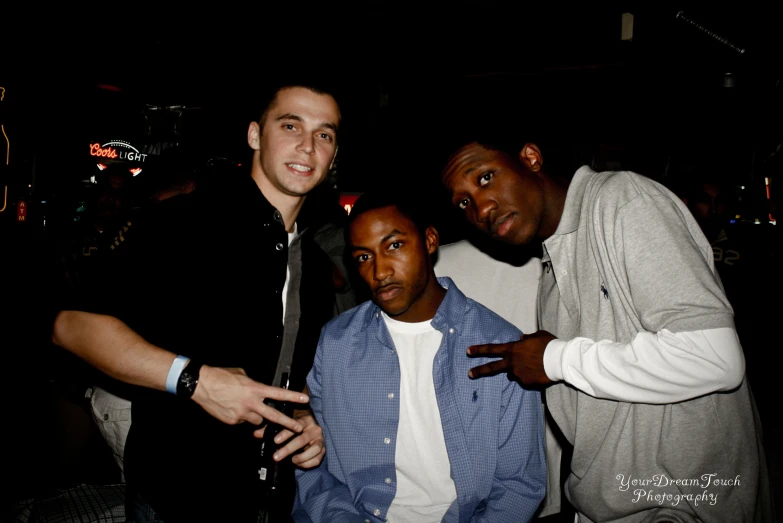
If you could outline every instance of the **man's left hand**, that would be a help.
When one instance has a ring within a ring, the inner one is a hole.
[[[469,377],[474,379],[506,372],[509,378],[529,387],[544,386],[553,383],[545,373],[543,356],[547,344],[557,337],[546,331],[538,331],[531,334],[523,334],[519,341],[500,344],[489,344],[470,346],[467,351],[469,357],[499,357],[502,359],[472,368],[469,372]]]
[[[307,469],[317,467],[321,462],[325,454],[325,444],[323,436],[323,431],[310,410],[296,410],[293,417],[303,426],[302,432],[297,434],[287,429],[283,429],[275,438],[275,442],[279,445],[290,439],[287,444],[276,451],[273,457],[274,461],[279,461],[296,452],[303,449],[299,454],[293,456],[292,462],[299,467]],[[254,431],[255,438],[263,438],[265,427]],[[297,436],[291,439],[293,435]]]

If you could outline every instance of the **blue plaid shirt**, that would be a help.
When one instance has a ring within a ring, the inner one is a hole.
[[[443,522],[521,523],[531,520],[546,492],[543,409],[539,392],[524,389],[503,374],[476,380],[468,379],[468,369],[493,359],[466,357],[466,350],[469,345],[519,340],[520,331],[493,312],[462,294],[450,278],[437,278],[447,292],[431,324],[444,335],[434,361],[432,376],[457,498],[443,517]],[[400,407],[400,368],[394,345],[378,306],[369,301],[334,318],[322,330],[313,367],[306,379],[313,411],[325,434],[326,457],[318,468],[297,471],[297,494],[293,514],[295,522],[359,523],[384,521],[396,492],[395,449]]]

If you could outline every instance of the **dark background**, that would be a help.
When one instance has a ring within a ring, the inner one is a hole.
[[[3,467],[15,482],[8,498],[35,494],[37,489],[107,478],[86,438],[91,422],[49,380],[64,355],[48,346],[46,295],[52,277],[49,254],[53,216],[44,228],[47,206],[67,200],[96,169],[88,154],[89,143],[120,139],[147,146],[177,143],[186,147],[194,162],[219,157],[236,164],[248,161],[247,124],[256,117],[257,92],[279,73],[314,73],[337,83],[344,115],[337,186],[340,192],[361,192],[371,188],[428,193],[439,169],[444,136],[460,126],[489,128],[513,138],[561,142],[571,153],[572,160],[598,168],[631,169],[669,184],[683,180],[702,164],[724,171],[751,208],[748,218],[766,220],[764,177],[772,179],[773,196],[780,181],[783,110],[781,18],[773,7],[745,2],[703,5],[686,2],[545,3],[483,1],[399,3],[372,1],[359,4],[304,4],[237,6],[226,3],[149,6],[122,4],[74,6],[9,5],[0,16],[0,85],[6,89],[0,115],[12,147],[9,166],[0,165],[0,188],[8,186],[7,206],[0,216],[0,251],[3,307],[0,338],[7,378],[0,392],[9,399],[12,449]],[[622,13],[633,13],[633,41],[621,41]],[[16,224],[16,201],[29,200],[28,224]],[[441,235],[447,241],[460,237],[459,228],[447,220]],[[153,157],[141,176],[151,180],[158,174]],[[216,201],[216,209],[230,213],[230,203]],[[779,296],[768,296],[773,310],[779,310]]]

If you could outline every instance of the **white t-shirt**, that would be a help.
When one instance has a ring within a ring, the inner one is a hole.
[[[433,382],[433,362],[442,340],[442,333],[432,328],[430,321],[415,323],[400,322],[382,314],[396,348],[401,372],[399,400],[400,404],[400,415],[396,445],[395,464],[397,479],[396,495],[386,516],[389,523],[439,523],[457,496],[444,438]]]
[[[286,277],[284,285],[282,292],[282,305],[283,313],[282,317],[284,322],[286,310],[287,299],[287,295],[288,287],[290,279],[290,267],[287,263],[286,272]],[[297,233],[297,226],[295,222],[294,227],[294,231],[288,234],[288,244],[290,248],[290,246]]]

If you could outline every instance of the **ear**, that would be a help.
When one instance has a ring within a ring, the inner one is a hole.
[[[520,161],[529,169],[533,172],[540,172],[543,165],[543,157],[539,147],[532,143],[526,143],[520,151],[519,156]]]
[[[439,233],[433,226],[429,226],[425,231],[424,235],[428,253],[429,255],[433,255],[437,251],[439,244]]]
[[[260,138],[261,132],[260,128],[259,123],[254,121],[250,123],[247,136],[248,144],[253,150],[260,150]]]

